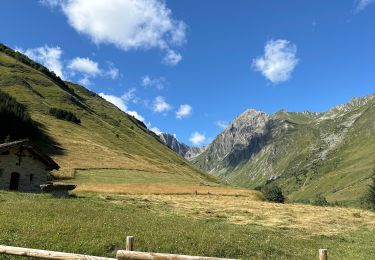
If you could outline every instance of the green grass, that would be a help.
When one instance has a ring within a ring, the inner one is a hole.
[[[167,209],[162,203],[156,207],[151,204],[116,204],[110,199],[101,199],[95,196],[81,194],[79,198],[61,200],[52,198],[48,195],[21,194],[5,192],[0,192],[0,244],[85,254],[113,257],[115,249],[123,249],[125,236],[132,235],[136,237],[136,250],[147,251],[248,259],[317,259],[318,248],[329,248],[330,259],[370,259],[375,255],[373,230],[362,229],[335,236],[311,236],[305,232],[294,229],[282,228],[271,228],[255,225],[237,225],[228,223],[221,218],[194,219],[175,214]],[[9,259],[2,256],[1,259]]]

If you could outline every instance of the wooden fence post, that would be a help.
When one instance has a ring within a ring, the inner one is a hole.
[[[320,249],[319,252],[319,260],[328,260],[328,250],[326,249]]]
[[[126,239],[126,248],[125,246],[126,251],[134,251],[134,237],[132,236],[127,236]]]

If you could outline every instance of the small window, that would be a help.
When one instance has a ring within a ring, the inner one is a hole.
[[[10,153],[10,151],[5,151],[0,154],[2,155],[9,155]]]
[[[31,173],[29,177],[30,179],[30,183],[32,183],[34,178],[34,175],[32,174]]]
[[[0,179],[3,175],[3,169],[0,169]]]

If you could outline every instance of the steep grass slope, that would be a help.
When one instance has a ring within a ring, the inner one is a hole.
[[[73,176],[75,169],[114,168],[135,169],[153,172],[166,172],[183,174],[204,180],[209,177],[195,168],[160,142],[160,140],[139,121],[123,112],[113,105],[94,93],[78,85],[62,81],[44,67],[9,49],[2,45],[0,49],[0,90],[10,95],[26,107],[32,119],[40,125],[45,137],[34,140],[39,145],[57,161],[61,167],[58,175],[66,177]],[[57,119],[48,113],[51,108],[63,109],[74,113],[81,120],[80,124]],[[1,125],[7,122],[0,122]]]
[[[324,113],[292,113],[284,111],[269,115],[253,110],[248,110],[233,121],[223,133],[219,135],[206,151],[197,158],[194,163],[203,169],[220,176],[237,185],[253,188],[271,183],[278,183],[291,201],[310,200],[318,196],[325,196],[331,202],[339,201],[351,204],[357,204],[367,188],[372,170],[375,165],[375,94],[364,98],[354,99],[348,103],[334,108]]]

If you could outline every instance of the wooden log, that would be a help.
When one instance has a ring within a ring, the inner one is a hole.
[[[74,254],[59,252],[50,251],[34,249],[25,248],[17,247],[13,247],[0,245],[0,254],[11,255],[15,256],[28,257],[32,257],[41,259],[56,260],[117,260],[113,258],[98,257],[85,255],[75,254]]]
[[[134,237],[132,236],[127,236],[126,241],[126,248],[125,246],[126,251],[133,251],[134,249]]]
[[[328,260],[328,250],[326,249],[320,249],[319,252],[319,259],[322,260]]]
[[[216,258],[212,257],[192,256],[182,255],[172,254],[152,253],[144,252],[130,251],[118,250],[116,256],[118,260],[234,260],[236,259],[232,259]]]

